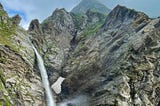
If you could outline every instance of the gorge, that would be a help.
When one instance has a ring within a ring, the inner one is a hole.
[[[160,25],[160,18],[151,18],[144,13],[123,6],[117,5],[112,11],[96,0],[86,0],[88,2],[83,1],[70,12],[66,11],[64,8],[55,10],[51,15],[42,22],[37,19],[33,19],[27,31],[19,25],[21,18],[18,14],[10,18],[0,3],[0,106],[79,106],[160,106]],[[93,5],[83,5],[89,3]],[[28,39],[32,40],[32,45],[31,43]],[[96,9],[94,6],[100,7]]]

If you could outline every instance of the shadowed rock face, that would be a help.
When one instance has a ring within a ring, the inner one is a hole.
[[[0,10],[3,10],[3,7],[1,3],[0,4]]]
[[[63,73],[65,73],[65,79],[62,85],[62,91],[57,98],[57,101],[60,102],[67,99],[72,99],[76,95],[87,95],[89,98],[89,106],[114,105],[122,106],[137,105],[157,105],[159,102],[158,98],[159,98],[158,90],[159,82],[159,71],[158,67],[159,49],[159,25],[160,19],[158,18],[153,20],[143,13],[132,10],[122,6],[117,5],[104,20],[105,16],[90,10],[87,11],[86,15],[82,16],[78,16],[72,13],[67,12],[63,9],[58,9],[40,25],[42,29],[43,33],[43,48],[47,48],[45,53],[42,49],[40,49],[44,55],[44,60],[46,64],[51,69],[55,69],[49,71],[50,75],[50,80],[52,83]]]
[[[8,18],[9,19],[7,14],[4,10],[2,5],[0,3],[0,22],[3,23],[7,23]],[[9,22],[8,23],[9,25]]]
[[[16,15],[12,17],[12,20],[13,24],[17,25],[18,26],[20,24],[21,18],[19,15]]]
[[[104,15],[100,13],[94,12],[90,10],[86,14],[81,16],[71,13],[68,12],[64,9],[56,9],[50,17],[49,17],[40,24],[39,23],[37,20],[33,20],[30,25],[28,32],[32,35],[32,39],[35,43],[39,49],[39,50],[44,56],[44,61],[46,62],[46,66],[48,69],[51,77],[52,83],[58,76],[54,78],[53,77],[53,72],[57,72],[61,71],[64,66],[69,54],[70,54],[70,51],[73,51],[76,47],[78,43],[78,41],[77,37],[79,37],[80,33],[82,33],[88,26],[92,26],[100,22],[102,23],[104,21],[105,17]],[[97,20],[92,20],[92,16]]]
[[[56,88],[55,85],[62,86],[62,90],[60,94],[53,94],[59,103],[77,106],[84,103],[84,99],[88,106],[133,106],[138,105],[158,106],[160,103],[159,99],[160,97],[159,93],[160,89],[160,74],[159,70],[160,65],[159,60],[160,62],[160,18],[155,19],[151,19],[146,15],[144,13],[135,11],[122,6],[117,6],[110,12],[108,16],[104,16],[103,14],[90,10],[89,9],[85,15],[79,15],[68,12],[64,9],[58,9],[53,12],[53,14],[41,23],[36,19],[31,22],[29,29],[27,32],[13,24],[20,22],[17,15],[13,21],[4,11],[3,8],[0,4],[0,15],[0,40],[0,89],[2,92],[2,99],[3,103],[8,103],[18,106],[42,105],[45,103],[44,98],[43,90],[39,73],[36,68],[35,56],[30,44],[29,39],[30,38],[43,58],[49,77],[50,82],[52,87],[57,89],[57,93],[59,93],[60,88]],[[66,78],[61,85],[57,83],[53,84],[61,76]],[[84,95],[85,99],[80,95]],[[77,97],[81,99],[73,99]]]
[[[40,34],[42,33],[40,26],[39,20],[37,19],[31,21],[28,31],[29,29],[29,32]]]
[[[91,95],[89,96],[91,99],[90,106],[98,106],[105,105],[103,106],[114,105],[122,106],[137,105],[144,105],[148,104],[153,106],[158,104],[159,100],[158,99],[159,95],[155,94],[159,81],[158,74],[155,75],[157,65],[159,54],[157,50],[159,47],[159,42],[158,40],[160,35],[159,28],[155,28],[155,25],[158,25],[160,19],[151,20],[148,16],[143,13],[128,9],[122,6],[117,6],[107,17],[105,22],[98,32],[84,40],[80,40],[84,43],[79,43],[78,45],[71,55],[63,69],[65,71],[69,73],[62,85],[62,98],[69,98],[75,95],[82,94]]]
[[[132,9],[129,9],[125,7],[118,5],[113,9],[113,11],[109,13],[108,17],[107,17],[104,26],[103,24],[104,29],[105,29],[116,27],[114,28],[118,27],[117,28],[122,26],[124,25],[128,25],[134,22],[136,22],[136,20],[140,22],[139,23],[137,22],[138,25],[143,23],[147,21],[149,18],[148,16],[141,12],[138,12]]]

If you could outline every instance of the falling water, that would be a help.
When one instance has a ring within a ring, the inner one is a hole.
[[[47,106],[56,106],[56,105],[53,99],[52,92],[50,88],[49,81],[48,80],[48,76],[45,68],[44,63],[42,58],[34,46],[32,46],[34,50],[37,57],[38,66],[41,74],[42,80],[42,81],[44,85],[45,90],[47,99]]]

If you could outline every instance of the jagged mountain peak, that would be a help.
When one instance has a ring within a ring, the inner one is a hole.
[[[40,25],[39,20],[37,19],[35,19],[31,21],[30,25],[28,30],[31,32],[32,32],[36,33],[41,34]]]
[[[58,9],[58,8],[52,13],[51,17],[54,17],[61,14],[68,14],[68,12],[64,9],[66,8],[62,8]]]
[[[136,20],[142,18],[142,23],[144,19],[145,20],[148,20],[149,18],[147,15],[142,12],[137,11],[133,9],[130,9],[124,6],[118,5],[108,14],[108,15],[106,19],[105,24],[102,26],[106,28],[105,29],[109,27],[116,26],[120,26],[120,24],[127,24],[133,21],[134,20]]]
[[[97,0],[81,0],[81,2],[71,10],[71,12],[81,14],[85,14],[89,8],[90,9],[104,14],[108,14],[110,11],[110,9],[108,8],[103,4]]]
[[[112,10],[112,12],[108,15],[113,15],[111,16],[115,15],[117,18],[121,18],[121,19],[125,17],[126,16],[129,18],[133,18],[138,14],[144,15],[144,13],[137,11],[133,9],[130,9],[124,6],[118,5]]]
[[[8,16],[5,10],[4,9],[2,4],[0,2],[0,16],[1,16],[5,17],[3,16],[7,17],[8,17]]]
[[[148,18],[148,16],[143,13],[118,5],[107,17],[103,14],[93,11],[88,10],[85,14],[76,14],[68,12],[64,9],[56,9],[53,14],[40,24],[38,20],[36,19],[32,21],[28,33],[20,27],[16,27],[13,23],[19,22],[20,17],[16,16],[12,18],[9,18],[1,5],[2,12],[0,9],[0,78],[1,104],[12,106],[27,106],[36,105],[41,106],[46,104],[48,100],[45,95],[43,83],[39,71],[40,67],[37,60],[42,58],[34,53],[31,41],[39,53],[43,58],[44,64],[40,65],[43,67],[45,66],[47,71],[48,79],[50,81],[51,89],[55,91],[55,84],[61,77],[65,77],[65,79],[61,86],[62,86],[62,90],[60,94],[53,93],[54,98],[58,105],[79,106],[77,105],[90,106],[147,106],[160,106],[160,62],[160,18],[152,19]],[[104,22],[103,18],[106,19],[104,26],[106,28],[111,28],[108,30],[101,30],[101,26]],[[59,89],[59,84],[57,84]]]
[[[55,20],[57,22],[61,21],[67,19],[65,20],[70,19],[70,13],[68,11],[67,12],[65,8],[63,8],[57,9],[59,8],[55,9],[55,10],[50,17],[47,18],[47,20],[53,20],[51,21]]]
[[[3,10],[3,7],[1,3],[0,4],[0,11]]]
[[[13,16],[12,19],[13,24],[18,25],[19,25],[22,18],[17,14],[18,15]]]
[[[57,23],[62,23],[62,20],[69,20],[71,18],[70,13],[65,10],[65,8],[58,9],[58,8],[54,11],[53,12],[51,16],[50,16],[42,22],[42,24],[45,23],[47,23],[51,21],[55,23],[52,24]]]
[[[39,24],[39,20],[37,19],[33,19],[30,24],[30,25],[34,25],[32,26],[37,25]],[[31,28],[32,29],[34,28],[29,27],[29,30]]]
[[[44,31],[52,30],[52,32],[61,33],[63,31],[69,30],[69,33],[72,33],[71,29],[72,30],[74,30],[74,25],[72,17],[70,13],[71,12],[68,12],[63,8],[59,9],[57,9],[53,12],[51,16],[50,16],[41,23],[41,24],[43,31],[46,30]]]

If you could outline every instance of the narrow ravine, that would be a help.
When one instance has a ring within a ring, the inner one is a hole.
[[[51,88],[50,90],[50,85],[48,79],[48,77],[45,66],[44,65],[43,59],[42,58],[35,47],[33,46],[32,46],[35,52],[37,59],[38,66],[41,74],[43,84],[45,89],[47,100],[47,106],[56,106],[56,104],[53,98]]]

